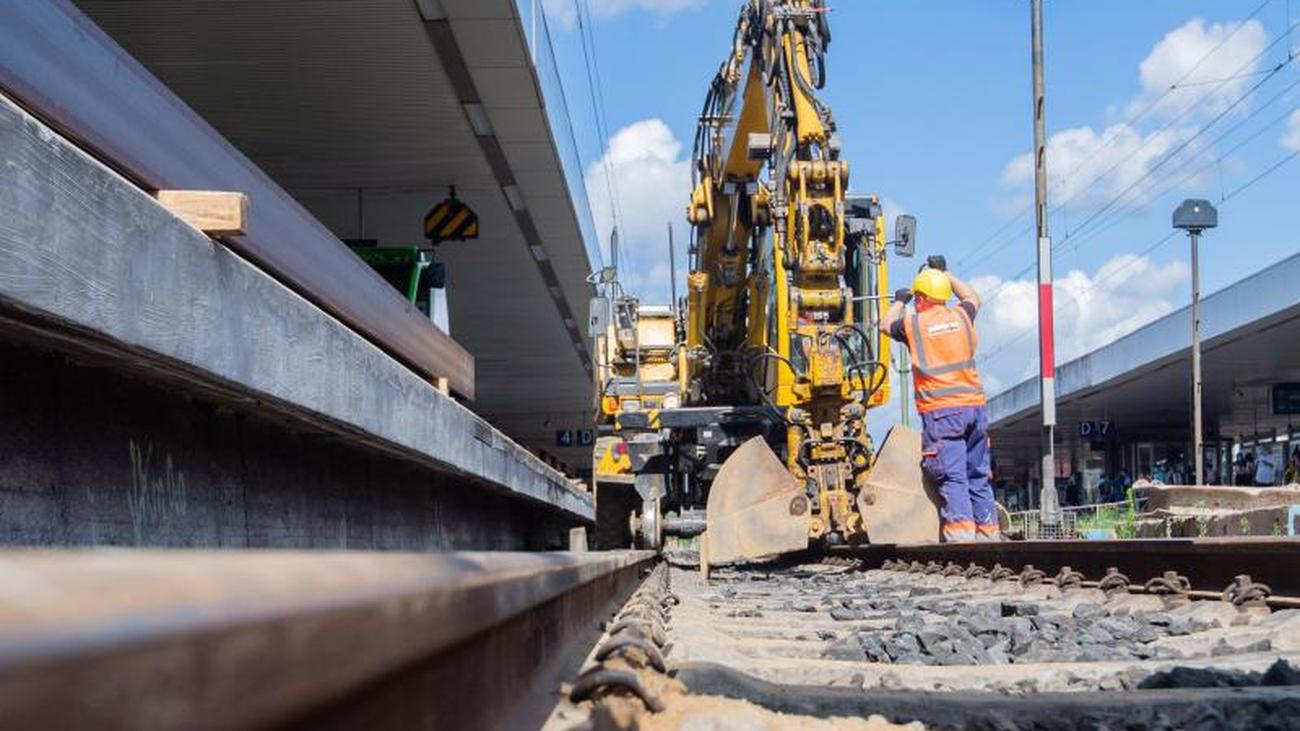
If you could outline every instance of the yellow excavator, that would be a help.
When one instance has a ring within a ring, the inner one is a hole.
[[[641,544],[659,549],[666,536],[697,537],[701,565],[755,560],[822,544],[938,541],[937,497],[922,483],[919,434],[904,427],[893,427],[877,450],[867,430],[867,411],[889,400],[889,349],[877,326],[888,301],[888,253],[911,257],[915,246],[915,218],[900,215],[889,242],[878,197],[849,195],[850,175],[831,110],[817,96],[826,81],[825,53],[831,37],[824,0],[750,0],[741,8],[730,51],[710,86],[694,140],[692,189],[686,213],[692,232],[684,307],[676,307],[675,392],[651,406],[643,399],[607,403],[607,433],[615,435],[642,510],[628,524]]]

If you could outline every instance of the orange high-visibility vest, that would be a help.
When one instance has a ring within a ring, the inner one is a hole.
[[[912,360],[914,389],[918,412],[925,413],[943,408],[985,405],[985,396],[976,366],[975,355],[977,338],[973,324],[961,307],[931,306],[904,316],[904,327]]]

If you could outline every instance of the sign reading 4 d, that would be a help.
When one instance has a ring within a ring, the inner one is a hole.
[[[590,447],[594,445],[595,441],[595,432],[591,429],[564,429],[555,431],[555,443],[557,447]]]

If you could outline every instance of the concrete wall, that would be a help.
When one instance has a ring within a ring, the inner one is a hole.
[[[174,217],[149,196],[0,95],[0,400],[0,541],[11,544],[210,545],[412,549],[557,547],[564,529],[592,520],[592,498],[472,412],[229,249]],[[69,365],[61,354],[71,354],[84,365]]]
[[[97,365],[94,356],[75,355],[14,342],[15,329],[0,325],[0,545],[67,546],[71,545],[354,549],[358,550],[563,549],[572,520],[493,492],[465,478],[442,474],[406,459],[351,444],[342,439],[249,415],[246,411]]]

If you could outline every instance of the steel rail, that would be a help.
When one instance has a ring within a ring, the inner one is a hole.
[[[464,728],[537,726],[550,713],[560,681],[574,676],[604,621],[633,592],[654,557],[650,552],[385,554],[376,553],[72,551],[0,553],[0,715],[6,728],[221,729],[280,726],[323,728]]]
[[[1067,566],[1094,581],[1104,576],[1108,568],[1115,567],[1137,585],[1171,570],[1188,578],[1194,596],[1199,592],[1222,592],[1238,575],[1247,574],[1256,582],[1268,585],[1276,597],[1300,598],[1300,538],[1240,537],[1234,538],[1092,540],[1048,540],[977,543],[908,545],[878,544],[849,548],[847,552],[871,566],[887,560],[954,562],[964,566],[971,562],[987,567],[999,563],[1015,572],[1025,565],[1032,565],[1050,576]]]
[[[113,168],[146,189],[230,190],[244,192],[251,202],[247,235],[222,238],[236,251],[292,289],[343,322],[384,351],[427,378],[446,377],[453,392],[473,401],[475,390],[474,359],[465,349],[436,327],[295,200],[67,0],[36,2],[0,0],[0,89]]]

